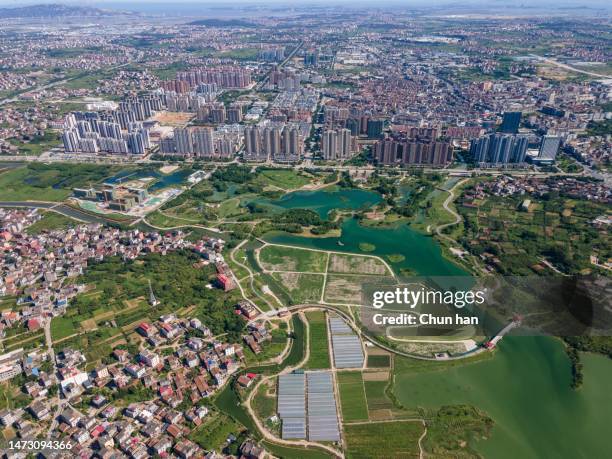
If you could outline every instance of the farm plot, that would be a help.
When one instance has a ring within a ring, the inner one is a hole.
[[[293,248],[283,246],[267,245],[260,250],[259,257],[260,263],[265,270],[272,271],[306,272],[323,273],[326,267],[328,255],[324,252],[318,252],[305,249]]]
[[[324,278],[324,274],[312,274],[289,272],[276,272],[271,275],[290,297],[294,304],[313,302],[318,302],[321,296]]]
[[[328,271],[331,273],[347,273],[358,274],[379,275],[383,276],[391,274],[384,262],[377,258],[373,257],[367,257],[356,255],[349,255],[333,253],[332,252]]]
[[[342,415],[344,422],[368,420],[368,412],[367,403],[365,397],[365,391],[361,372],[339,372],[337,375],[341,403]]]
[[[396,421],[394,422],[355,424],[345,425],[345,433],[348,447],[346,457],[351,458],[380,457],[381,451],[384,452],[384,458],[419,458],[419,452],[418,440],[425,428],[420,422]]]
[[[341,274],[329,274],[327,280],[324,296],[325,301],[333,303],[356,304],[362,304],[363,289],[366,284],[372,284],[389,285],[393,282],[391,277]]]

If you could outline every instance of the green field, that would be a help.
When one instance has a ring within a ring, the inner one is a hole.
[[[597,255],[602,261],[612,257],[612,245],[610,241],[610,232],[605,228],[597,228],[592,223],[597,217],[609,214],[609,206],[594,201],[573,199],[553,193],[543,198],[530,196],[531,203],[526,211],[521,206],[526,196],[501,197],[488,195],[484,200],[471,201],[466,196],[459,199],[457,208],[465,220],[465,230],[459,241],[465,249],[476,256],[485,255],[490,264],[503,275],[531,275],[542,272],[553,273],[541,261],[546,260],[564,273],[585,273],[596,269],[590,260],[591,255]],[[481,237],[486,230],[487,238]]]
[[[311,302],[319,302],[323,286],[324,276],[320,274],[288,273],[278,272],[271,275],[277,282],[276,286],[284,291],[285,294],[290,297],[293,304],[297,304]]]
[[[310,448],[289,447],[287,446],[274,444],[268,441],[263,441],[262,445],[277,458],[282,459],[330,459],[333,457],[324,451]]]
[[[327,254],[323,252],[319,252],[303,249],[280,246],[269,245],[262,248],[259,255],[259,258],[263,268],[270,271],[316,272],[321,273],[325,271],[327,260]]]
[[[291,190],[300,188],[311,182],[311,179],[303,173],[290,169],[273,169],[261,168],[257,170],[259,174],[255,182],[268,186],[271,186],[285,190]]]
[[[0,200],[29,200],[52,201],[62,201],[70,195],[74,187],[83,187],[102,182],[106,178],[122,169],[117,166],[109,166],[82,164],[53,164],[31,163],[26,166],[13,169],[0,173]]]
[[[390,355],[367,355],[367,368],[390,368]]]
[[[243,430],[243,427],[231,418],[222,413],[215,413],[209,415],[208,419],[189,434],[189,439],[193,441],[206,450],[215,450],[219,451],[226,441],[228,435],[233,434],[236,436]]]
[[[364,381],[364,385],[367,403],[369,410],[374,410],[393,409],[394,405],[385,392],[388,382],[389,381]]]
[[[252,405],[255,412],[260,419],[264,421],[276,413],[276,398],[267,396],[268,384],[262,383],[258,389],[255,395],[252,400]]]
[[[257,59],[259,52],[259,48],[239,48],[237,49],[215,53],[215,57],[223,59],[249,60]]]
[[[425,428],[420,422],[400,421],[389,422],[346,425],[344,427],[347,444],[346,458],[361,459],[377,457],[382,458],[419,458],[418,440]]]
[[[365,391],[361,372],[339,372],[337,374],[342,412],[344,422],[368,420],[368,409],[365,397]]]
[[[330,368],[330,360],[328,342],[326,315],[324,311],[310,311],[305,314],[309,324],[310,350],[309,358],[304,367],[306,369],[325,369]]]
[[[31,156],[37,156],[41,154],[45,151],[60,144],[60,139],[57,133],[48,130],[43,136],[36,136],[27,142],[23,141],[18,141],[15,139],[10,139],[12,144],[18,147],[20,154]]]
[[[43,213],[42,219],[27,228],[27,233],[33,235],[38,234],[45,230],[50,231],[54,230],[65,229],[76,226],[78,224],[75,220],[60,214],[51,211]]]

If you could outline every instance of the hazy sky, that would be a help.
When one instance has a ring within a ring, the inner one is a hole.
[[[201,8],[200,12],[208,8],[218,11],[224,8],[233,9],[242,6],[269,6],[277,8],[283,5],[290,7],[307,7],[308,5],[327,6],[345,5],[354,8],[368,7],[372,8],[399,7],[423,7],[427,6],[438,7],[446,5],[451,6],[455,9],[486,9],[493,12],[497,9],[503,11],[512,10],[517,11],[524,7],[526,11],[567,8],[587,7],[612,11],[612,0],[458,0],[308,0],[173,0],[4,0],[0,0],[0,5],[4,7],[16,7],[30,5],[56,3],[70,5],[127,10],[176,13],[181,10],[185,12]]]

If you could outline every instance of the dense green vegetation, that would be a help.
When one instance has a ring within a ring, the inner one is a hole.
[[[604,121],[598,122],[589,122],[587,129],[587,134],[591,136],[604,136],[612,134],[612,120],[609,119]]]
[[[37,200],[60,201],[68,197],[74,187],[84,187],[101,182],[106,178],[122,169],[118,166],[82,164],[57,164],[30,163],[26,166],[6,171],[0,175],[0,200]]]
[[[542,260],[548,260],[559,270],[565,273],[580,273],[594,268],[590,261],[590,255],[597,254],[603,261],[612,257],[612,248],[608,232],[604,229],[598,229],[591,224],[594,219],[609,212],[607,206],[586,200],[576,200],[552,193],[540,199],[531,196],[532,203],[528,212],[519,208],[526,197],[503,197],[489,196],[482,202],[478,202],[477,208],[458,205],[458,210],[464,218],[465,234],[459,239],[465,249],[475,255],[484,255],[489,257],[491,263],[503,274],[527,275],[547,269],[542,265]]]
[[[66,216],[50,211],[44,213],[41,219],[27,228],[27,233],[33,235],[38,234],[44,231],[50,231],[54,230],[65,229],[76,226],[77,222]]]
[[[469,444],[474,439],[480,439],[488,437],[493,426],[493,420],[475,407],[467,405],[458,405],[456,406],[444,406],[427,419],[427,434],[423,441],[423,446],[427,453],[435,457],[471,458],[479,455]]]
[[[21,154],[32,156],[37,156],[43,153],[45,151],[60,144],[60,139],[57,133],[51,131],[47,131],[41,136],[32,136],[31,138],[27,138],[22,141],[18,141],[14,138],[9,141],[14,145],[18,147],[20,155]]]

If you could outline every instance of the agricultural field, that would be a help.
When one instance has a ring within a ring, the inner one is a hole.
[[[367,354],[367,368],[389,368],[391,361],[391,354]]]
[[[388,379],[382,379],[376,380],[372,378],[371,373],[366,373],[364,376],[364,385],[367,403],[369,411],[371,412],[379,410],[392,410],[394,407],[393,403],[386,394],[385,391],[389,383]]]
[[[393,422],[354,424],[349,424],[344,426],[347,445],[346,457],[350,459],[358,459],[370,457],[382,457],[380,452],[384,452],[384,457],[391,458],[419,458],[418,440],[424,430],[424,426],[419,421],[395,421]]]
[[[375,257],[367,257],[356,255],[332,253],[330,256],[330,261],[328,271],[332,273],[349,273],[356,274],[379,275],[385,276],[391,274],[384,263],[379,259]]]
[[[325,272],[327,261],[327,254],[324,252],[318,252],[305,249],[293,248],[283,246],[267,245],[260,250],[259,255],[259,260],[262,267],[268,271],[285,271],[308,272],[321,273]]]
[[[389,277],[360,275],[340,274],[328,274],[324,297],[325,301],[333,303],[356,304],[362,304],[362,297],[365,285],[370,284],[374,284],[387,285],[393,282],[393,278]]]
[[[324,278],[324,274],[309,274],[299,273],[277,272],[272,274],[273,278],[278,281],[277,286],[283,290],[291,298],[291,302],[295,304],[311,302],[319,302],[322,291]]]
[[[330,368],[330,361],[328,341],[326,314],[324,311],[310,311],[305,314],[309,324],[309,329],[310,351],[309,359],[304,366],[304,369],[325,369]]]
[[[484,254],[502,274],[513,275],[527,275],[549,271],[545,262],[552,263],[556,269],[564,273],[593,272],[595,266],[591,264],[590,258],[593,254],[603,261],[612,258],[612,246],[609,232],[605,228],[599,229],[592,224],[593,220],[600,216],[609,214],[609,209],[606,205],[586,200],[576,200],[552,196],[547,200],[532,198],[527,210],[521,207],[524,197],[501,198],[492,196],[483,200],[474,202],[475,207],[469,207],[458,204],[458,210],[465,220],[465,231],[460,241],[467,250],[476,255]],[[485,233],[487,238],[481,238]]]
[[[368,420],[368,409],[365,395],[365,391],[361,372],[339,372],[337,374],[343,420],[344,422]]]

